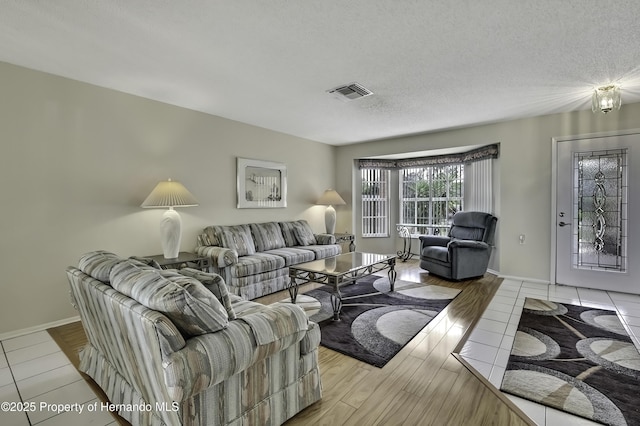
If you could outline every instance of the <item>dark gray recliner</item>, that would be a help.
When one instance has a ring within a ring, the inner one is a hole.
[[[454,213],[451,227],[448,236],[440,236],[432,235],[420,236],[421,243],[420,256],[420,267],[426,270],[431,274],[437,275],[448,279],[459,280],[482,276],[486,272],[491,254],[497,220],[493,215],[481,212],[470,211]]]

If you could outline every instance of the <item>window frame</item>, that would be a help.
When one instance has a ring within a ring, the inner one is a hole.
[[[453,213],[464,210],[464,191],[465,169],[462,163],[455,164],[429,165],[399,168],[399,191],[398,196],[399,206],[399,225],[407,227],[412,236],[423,234],[435,235],[448,233]],[[437,218],[434,209],[437,203],[444,203],[445,209],[448,211],[452,202],[460,207],[452,213],[445,212],[446,224]],[[436,175],[455,166],[457,175],[452,178],[452,172],[445,172],[446,180],[437,180]],[[434,189],[437,183],[444,184],[446,189],[445,195],[435,196]],[[428,188],[429,192],[428,196],[419,196],[418,182],[423,182]],[[419,203],[428,203],[428,216],[419,216]],[[412,181],[406,179],[411,172],[428,177]],[[413,211],[412,221],[407,220],[406,212],[408,203]],[[412,197],[406,196],[408,185],[414,184]],[[458,185],[457,195],[452,195],[452,185]]]
[[[361,198],[361,233],[363,238],[381,238],[390,237],[390,206],[391,170],[383,168],[360,168],[361,188],[360,194]],[[371,191],[365,191],[365,185],[370,185]],[[377,214],[369,214],[375,210],[383,210],[380,212],[376,211]]]

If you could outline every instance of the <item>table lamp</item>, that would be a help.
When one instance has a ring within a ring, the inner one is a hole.
[[[179,182],[170,180],[159,182],[142,204],[141,207],[146,208],[155,208],[168,207],[168,210],[163,214],[160,226],[161,240],[164,258],[169,259],[177,258],[179,253],[181,240],[181,219],[174,207],[184,207],[197,206],[198,203],[194,196]]]
[[[336,213],[334,205],[345,205],[346,203],[342,198],[335,190],[331,189],[327,189],[321,196],[316,203],[318,205],[326,205],[328,206],[325,211],[325,218],[326,234],[334,234],[335,230],[336,217]]]

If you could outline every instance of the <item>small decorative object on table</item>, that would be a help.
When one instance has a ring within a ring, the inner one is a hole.
[[[344,232],[346,233],[335,233],[333,234],[336,240],[337,245],[338,244],[347,243],[348,241],[349,245],[349,252],[354,252],[355,250],[355,235],[353,234],[348,233]]]
[[[156,261],[162,269],[181,269],[185,267],[190,267],[198,269],[205,272],[208,272],[211,265],[211,258],[188,252],[180,252],[176,258],[167,259],[163,255],[145,256],[147,258]]]

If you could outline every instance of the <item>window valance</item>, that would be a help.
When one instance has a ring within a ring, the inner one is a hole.
[[[358,159],[358,165],[359,169],[394,169],[398,168],[397,165],[397,160],[383,159]]]
[[[499,144],[493,144],[462,153],[403,159],[362,159],[358,160],[358,165],[360,169],[372,168],[383,169],[399,169],[415,167],[441,165],[470,163],[491,158],[498,158],[499,154]]]

